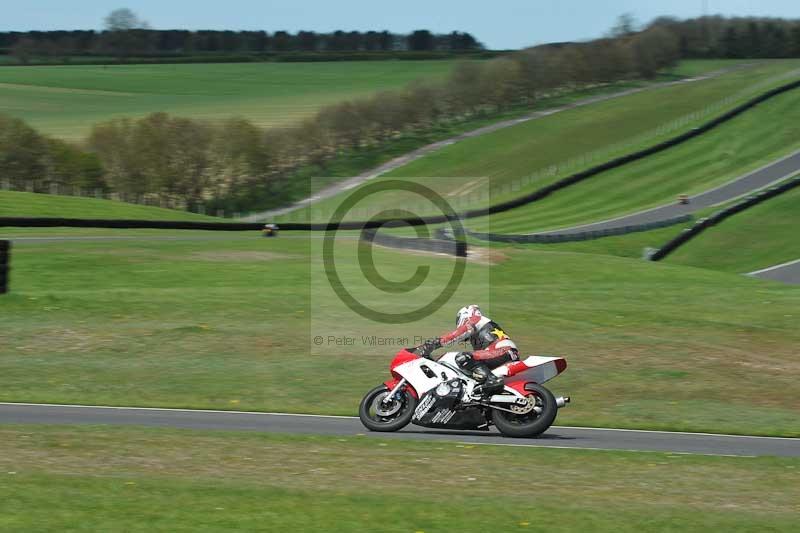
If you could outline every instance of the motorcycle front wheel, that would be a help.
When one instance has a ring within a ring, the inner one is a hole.
[[[418,400],[406,390],[397,391],[394,398],[386,399],[390,391],[385,385],[380,385],[366,394],[359,407],[359,417],[363,425],[371,431],[386,432],[398,431],[407,425],[412,419]]]
[[[531,383],[526,386],[526,390],[531,394],[527,395],[541,411],[532,410],[524,414],[509,413],[504,411],[493,410],[492,417],[494,424],[503,435],[510,437],[531,437],[540,435],[552,425],[557,415],[558,407],[554,396],[546,387]]]

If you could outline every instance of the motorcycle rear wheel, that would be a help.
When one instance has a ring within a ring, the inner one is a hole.
[[[381,405],[382,400],[391,392],[385,385],[380,385],[366,394],[359,407],[359,417],[363,425],[371,431],[384,432],[398,431],[407,425],[412,419],[417,403],[417,399],[405,389],[395,394],[400,395],[400,399],[394,398],[387,404]]]
[[[558,410],[554,395],[546,388],[537,384],[529,383],[525,389],[533,395],[537,405],[543,410],[538,414],[534,411],[524,414],[515,414],[497,410],[493,410],[492,417],[494,424],[503,435],[510,437],[534,437],[543,433],[554,423]]]

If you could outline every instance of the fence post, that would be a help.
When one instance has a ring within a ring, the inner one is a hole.
[[[0,294],[4,294],[8,292],[8,284],[10,265],[10,256],[11,242],[7,240],[0,240]]]

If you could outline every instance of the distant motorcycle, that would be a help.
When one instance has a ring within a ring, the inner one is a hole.
[[[390,364],[391,379],[367,393],[359,406],[359,416],[364,426],[373,431],[390,432],[400,430],[409,423],[432,428],[466,430],[487,430],[492,424],[506,437],[530,437],[542,434],[553,424],[559,410],[570,402],[570,397],[556,397],[542,384],[564,371],[567,366],[565,358],[533,356],[499,367],[492,372],[505,378],[505,386],[503,392],[487,397],[473,393],[478,383],[463,371],[456,362],[457,352],[448,352],[437,360],[421,357],[413,348],[400,350]]]

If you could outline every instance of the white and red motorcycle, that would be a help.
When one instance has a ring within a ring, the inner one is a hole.
[[[504,435],[511,437],[528,437],[540,435],[553,424],[559,408],[566,406],[570,401],[569,397],[556,397],[542,384],[564,371],[568,367],[564,358],[532,356],[498,367],[492,373],[504,377],[505,385],[503,392],[487,397],[473,393],[477,383],[458,366],[455,359],[459,352],[448,352],[436,361],[416,355],[415,349],[404,349],[397,353],[390,365],[392,379],[368,392],[361,402],[358,414],[364,426],[373,431],[398,431],[410,423],[430,428],[471,430],[478,429],[487,430],[492,424]]]

